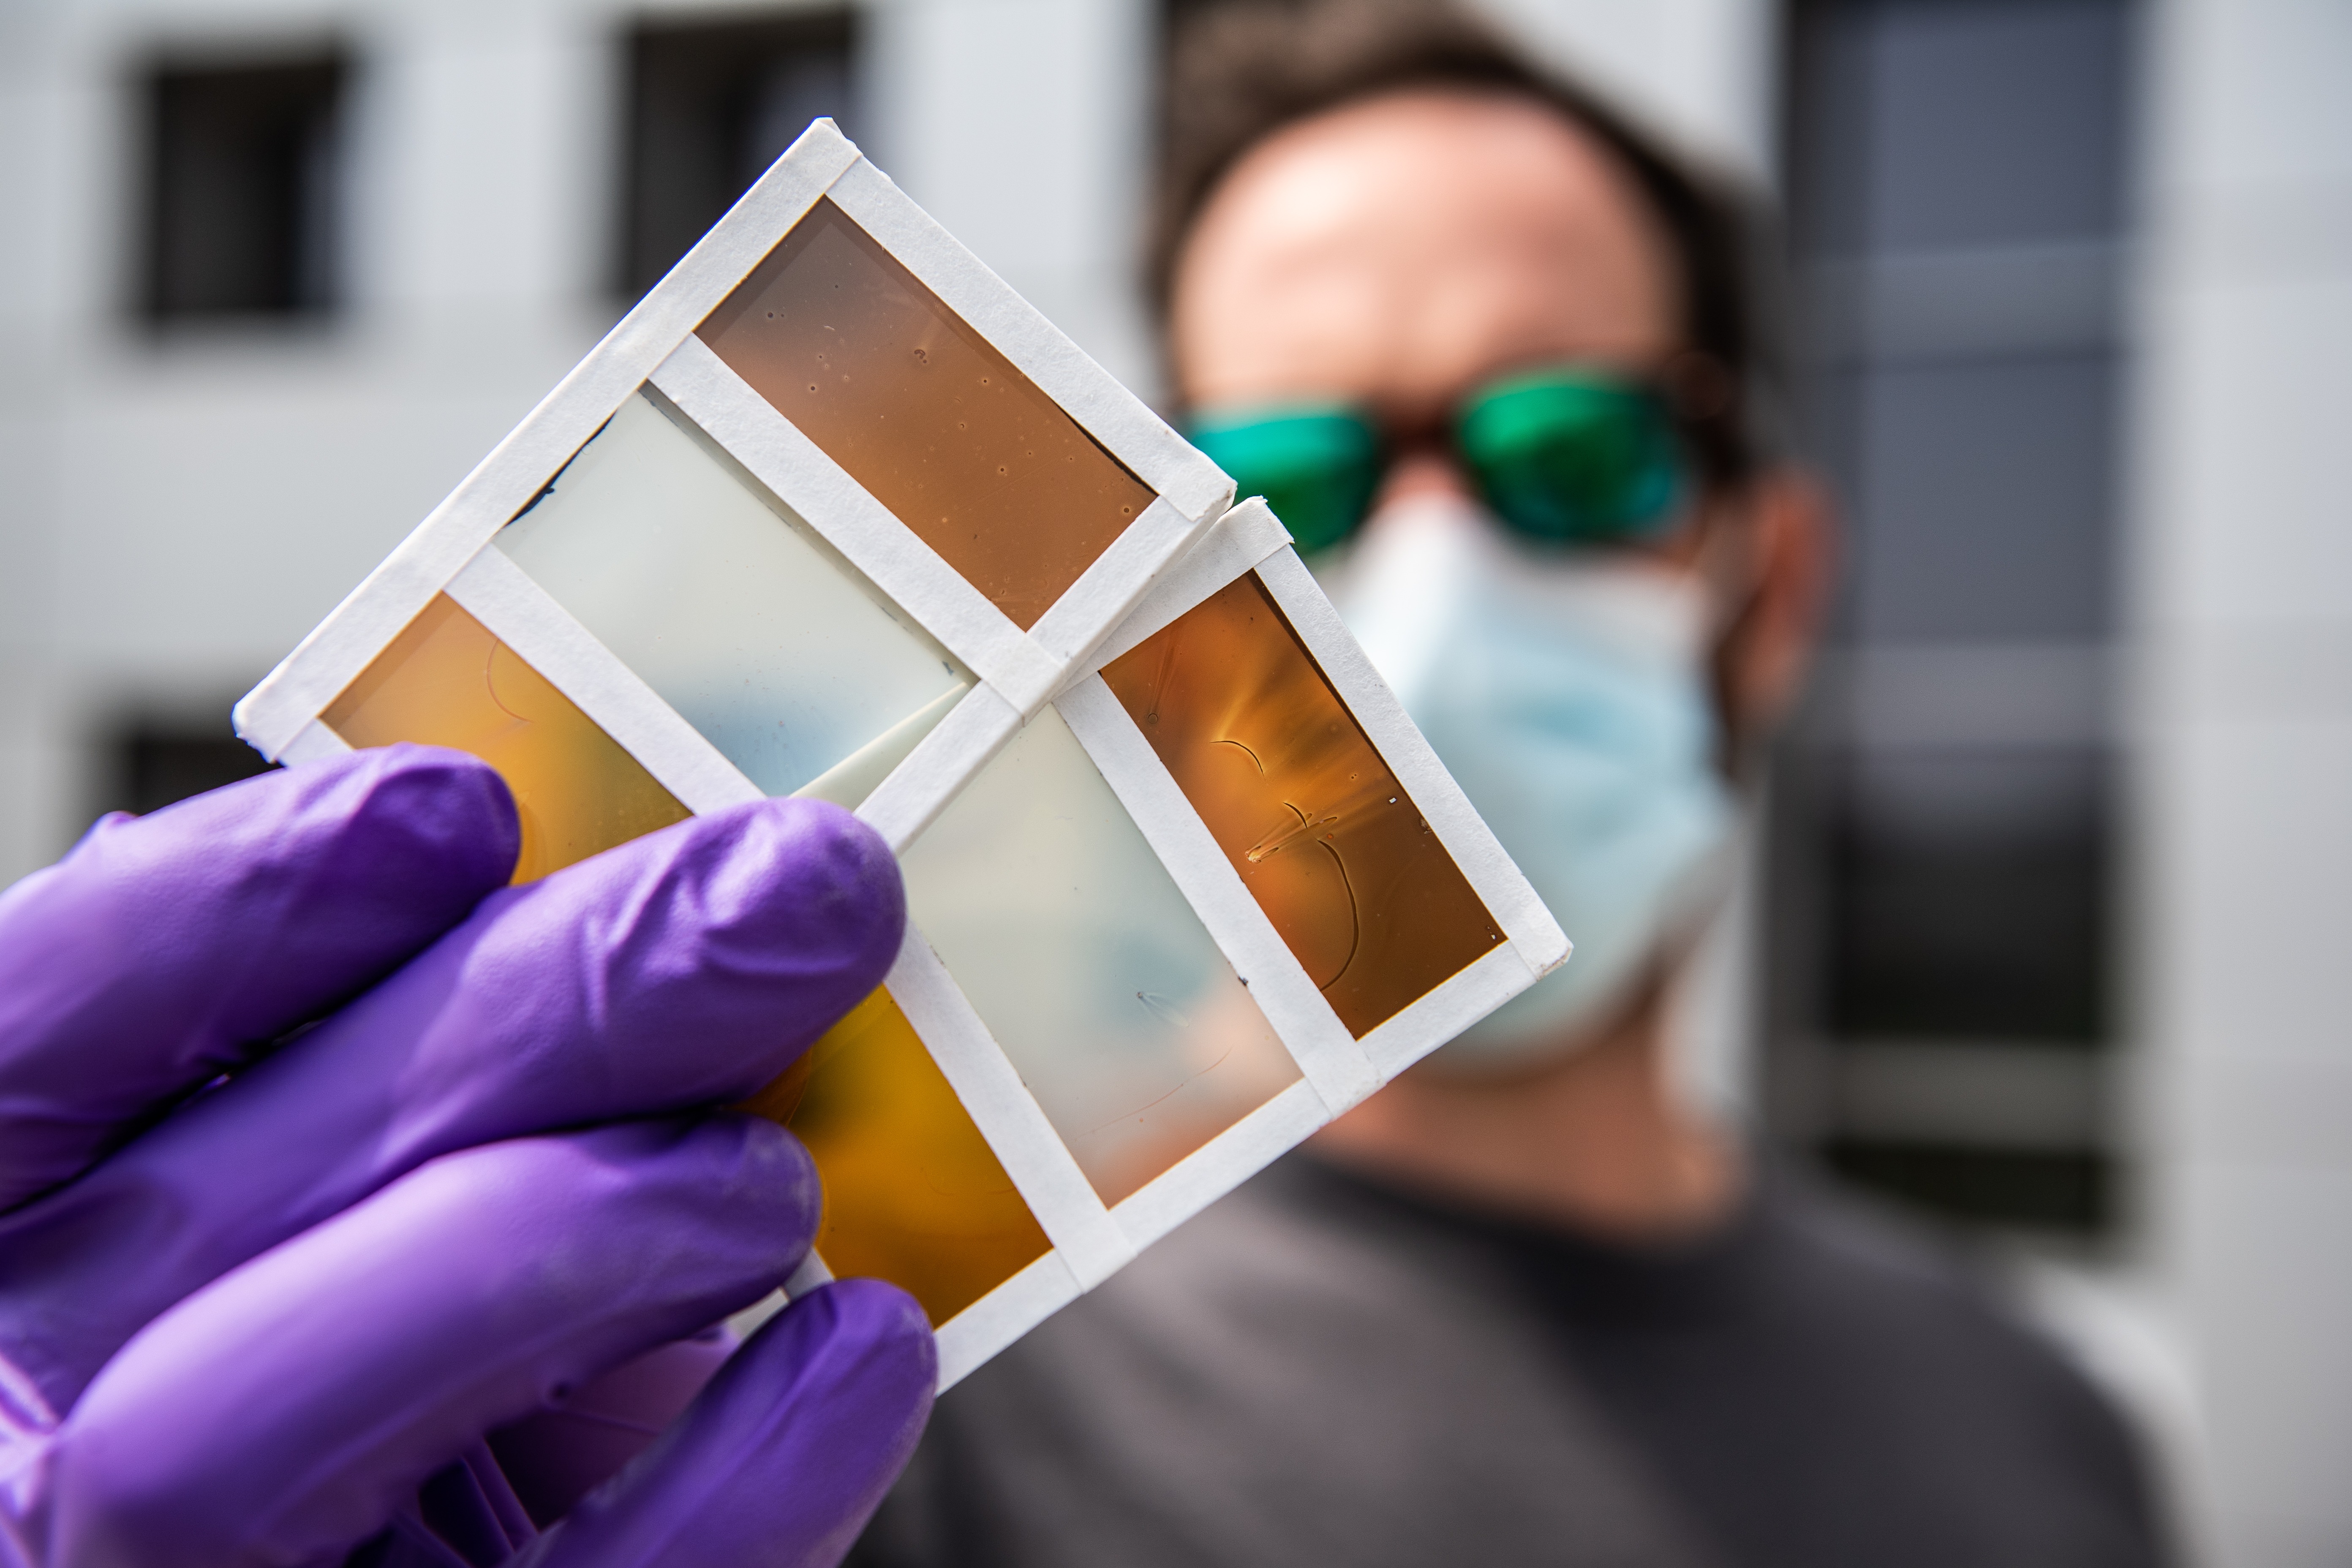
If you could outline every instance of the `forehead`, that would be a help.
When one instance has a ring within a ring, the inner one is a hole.
[[[1179,261],[1171,338],[1181,390],[1194,403],[1334,395],[1409,405],[1449,398],[1486,374],[1546,359],[1581,359],[1640,368],[1676,346],[1673,257],[1650,211],[1612,156],[1558,113],[1528,100],[1420,91],[1366,100],[1286,127],[1248,153],[1213,193]]]

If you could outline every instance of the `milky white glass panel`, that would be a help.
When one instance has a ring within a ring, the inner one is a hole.
[[[990,763],[902,858],[911,914],[1106,1202],[1115,1204],[1299,1077],[1297,1067],[1119,802],[1057,713],[1049,706]]]
[[[583,447],[540,500],[498,535],[496,544],[766,793],[798,793],[868,747],[903,756],[971,681],[971,675],[768,491],[672,409],[641,392]],[[852,766],[834,775],[868,788],[887,767]],[[820,784],[814,794],[855,793]]]

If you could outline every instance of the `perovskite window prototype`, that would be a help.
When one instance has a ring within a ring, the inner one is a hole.
[[[837,1270],[887,1278],[913,1292],[939,1331],[943,1387],[1565,957],[1564,938],[1351,641],[1261,500],[1233,507],[1232,483],[917,210],[826,121],[819,121],[373,576],[238,707],[239,733],[281,762],[405,740],[459,746],[500,770],[522,809],[524,880],[696,814],[771,795],[814,795],[856,810],[901,856],[910,928],[885,984],[750,1104],[805,1141],[827,1187],[817,1255],[794,1289]]]

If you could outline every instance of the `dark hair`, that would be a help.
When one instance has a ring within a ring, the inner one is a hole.
[[[1684,345],[1712,363],[1720,381],[1715,395],[1699,394],[1690,430],[1709,479],[1727,484],[1748,477],[1761,458],[1757,405],[1777,392],[1778,366],[1768,344],[1753,274],[1749,204],[1727,180],[1695,167],[1589,90],[1538,64],[1492,28],[1443,0],[1169,0],[1169,18],[1157,187],[1147,243],[1147,285],[1158,319],[1166,323],[1181,247],[1220,179],[1255,145],[1290,123],[1370,96],[1420,88],[1463,89],[1528,100],[1555,110],[1601,144],[1626,170],[1663,226],[1679,265]]]

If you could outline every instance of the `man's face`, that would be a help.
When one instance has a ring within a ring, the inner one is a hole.
[[[1515,370],[1574,363],[1655,375],[1682,351],[1677,260],[1654,216],[1611,154],[1555,111],[1524,99],[1418,89],[1364,100],[1286,127],[1248,152],[1213,191],[1179,258],[1171,316],[1172,367],[1181,398],[1192,408],[1340,402],[1367,406],[1390,431],[1434,433],[1465,395]],[[1655,565],[1700,573],[1722,636],[1713,659],[1724,721],[1736,737],[1759,733],[1791,698],[1805,665],[1829,580],[1829,518],[1822,493],[1801,470],[1781,467],[1704,499],[1649,554]],[[1437,494],[1470,499],[1472,484],[1440,440],[1413,439],[1396,454],[1379,500]]]
[[[1179,261],[1171,338],[1179,390],[1192,407],[1339,400],[1367,406],[1391,429],[1432,430],[1465,395],[1501,374],[1535,366],[1577,362],[1640,374],[1659,372],[1679,346],[1674,258],[1640,197],[1608,154],[1555,112],[1519,99],[1412,91],[1350,105],[1283,130],[1247,153],[1212,196]],[[1390,472],[1384,500],[1448,489],[1468,494],[1468,482],[1438,444],[1413,446]]]

